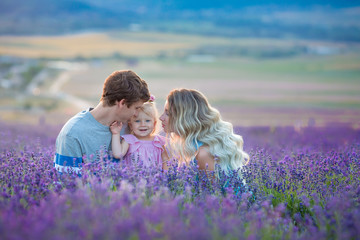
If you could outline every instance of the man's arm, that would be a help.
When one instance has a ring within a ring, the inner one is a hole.
[[[80,143],[77,139],[71,136],[66,135],[64,136],[60,134],[59,135],[56,141],[56,151],[54,159],[54,167],[60,172],[80,171],[83,161],[83,156]]]

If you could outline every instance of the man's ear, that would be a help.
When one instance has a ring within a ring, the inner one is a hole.
[[[125,99],[121,99],[121,100],[117,102],[118,107],[122,108],[122,107],[126,106],[126,102]]]
[[[130,131],[132,131],[132,128],[131,121],[128,121],[127,124]]]

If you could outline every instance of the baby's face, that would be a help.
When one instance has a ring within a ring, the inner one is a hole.
[[[155,122],[153,117],[149,116],[142,111],[139,111],[139,112],[137,116],[132,118],[130,122],[130,126],[135,136],[139,139],[145,138],[151,136],[155,126]]]

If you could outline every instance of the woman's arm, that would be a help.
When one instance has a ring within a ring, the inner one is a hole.
[[[214,183],[215,178],[216,178],[214,174],[215,166],[215,160],[214,156],[210,153],[209,148],[205,146],[201,146],[203,147],[200,147],[196,156],[196,158],[199,168],[200,172],[206,173],[205,174],[211,182],[212,183]]]
[[[169,168],[168,164],[169,160],[169,156],[168,155],[165,147],[163,145],[163,151],[161,155],[162,161],[162,169],[164,170],[168,170]]]
[[[214,171],[215,163],[214,157],[210,152],[207,146],[201,146],[198,151],[196,158],[200,170]]]

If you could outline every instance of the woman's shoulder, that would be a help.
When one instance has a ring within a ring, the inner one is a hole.
[[[201,158],[205,158],[211,156],[212,158],[212,154],[210,152],[210,148],[206,145],[202,145],[200,146],[199,147],[197,153],[197,155],[196,156]]]

